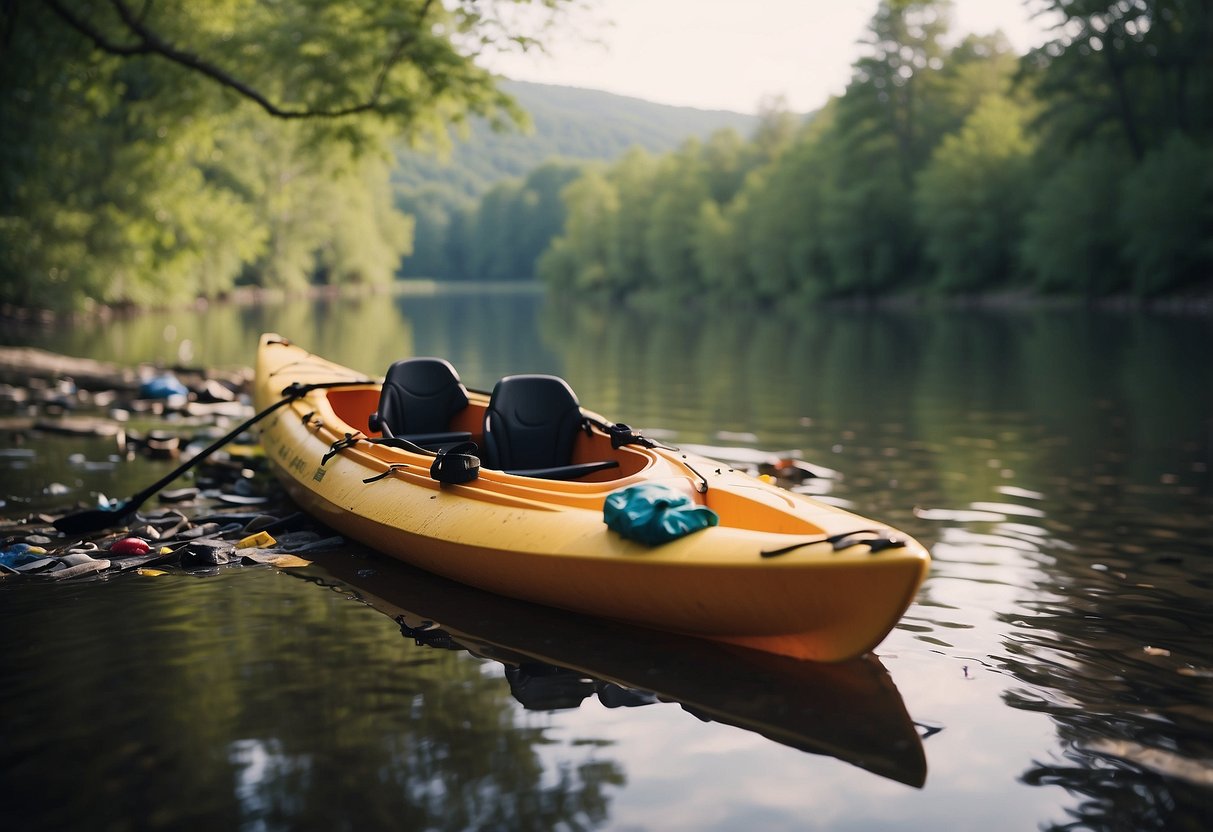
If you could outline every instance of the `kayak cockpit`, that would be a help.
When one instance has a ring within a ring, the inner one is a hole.
[[[572,413],[560,388],[568,385],[553,376],[518,376],[505,378],[508,396],[496,398],[479,391],[467,391],[467,401],[444,423],[426,425],[432,435],[460,435],[475,443],[482,460],[482,470],[521,476],[516,482],[530,481],[529,489],[542,489],[551,496],[565,493],[566,488],[555,483],[561,479],[577,490],[566,495],[572,500],[581,487],[622,485],[643,474],[647,480],[664,482],[716,511],[723,526],[797,535],[820,535],[824,527],[805,516],[805,505],[792,494],[710,467],[697,466],[668,453],[659,453],[634,443],[617,446],[603,425],[587,418],[574,401]],[[332,426],[336,433],[359,431],[372,440],[384,438],[383,430],[372,430],[376,414],[383,418],[380,386],[365,386],[322,391],[335,417],[345,425]],[[539,440],[538,428],[558,433],[562,426],[545,423],[540,412],[531,412],[526,404],[548,394],[564,402],[566,454],[563,462],[528,451],[508,458],[499,446],[514,441],[554,444],[550,439]],[[518,424],[507,425],[499,410],[511,408]],[[560,465],[564,471],[527,471]],[[713,485],[708,489],[705,475],[710,475]],[[384,453],[397,453],[383,444]],[[515,379],[524,380],[516,389]]]
[[[465,389],[466,401],[449,412],[445,421],[400,419],[400,405],[411,402],[421,410],[425,404],[392,388],[376,386],[331,389],[323,392],[334,414],[351,432],[358,431],[372,439],[398,437],[433,450],[466,440],[476,444],[484,468],[537,479],[609,482],[637,475],[651,464],[652,458],[633,447],[615,447],[609,435],[585,416],[567,383],[555,376],[526,375],[506,377],[496,384],[493,395]],[[393,431],[394,424],[402,433]]]

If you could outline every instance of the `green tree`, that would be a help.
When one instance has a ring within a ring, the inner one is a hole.
[[[1131,268],[1133,289],[1138,295],[1151,296],[1168,290],[1198,288],[1206,292],[1213,290],[1213,148],[1198,145],[1182,134],[1175,134],[1168,142],[1148,154],[1123,181],[1120,206],[1120,228],[1123,257]]]
[[[769,164],[751,173],[740,197],[730,207],[730,214],[745,255],[745,271],[738,284],[751,298],[763,303],[775,302],[792,294],[813,298],[827,296],[835,290],[826,242],[825,202],[832,196],[833,169],[838,159],[838,149],[834,140],[837,103],[834,99],[797,135],[796,141]]]
[[[692,296],[700,287],[701,283],[694,242],[697,223],[702,205],[710,199],[707,179],[699,157],[700,147],[694,139],[674,154],[661,161],[654,181],[656,197],[651,209],[645,239],[645,258],[652,276],[652,287],[672,297]]]
[[[604,218],[607,224],[604,230],[608,237],[605,265],[606,277],[623,293],[629,293],[640,287],[650,285],[652,280],[651,269],[647,256],[646,234],[656,193],[657,160],[645,151],[639,149],[628,152],[609,172],[617,208]]]
[[[948,29],[951,3],[946,0],[884,0],[873,17],[864,55],[856,62],[852,80],[838,106],[839,153],[822,222],[827,229],[832,270],[841,291],[870,297],[891,290],[913,277],[919,269],[919,241],[913,215],[912,189],[915,175],[925,165],[937,137],[927,131],[929,123],[922,115],[930,106],[944,55],[942,40]]]
[[[400,271],[406,276],[439,277],[462,277],[462,270],[457,266],[452,250],[452,241],[458,236],[461,226],[458,216],[474,209],[472,199],[454,188],[430,182],[418,188],[398,192],[396,198],[397,210],[413,218],[415,226],[412,255],[406,257]]]
[[[1040,77],[1039,94],[1048,105],[1041,121],[1054,137],[1072,147],[1092,141],[1117,141],[1136,159],[1141,160],[1149,150],[1166,142],[1174,131],[1208,139],[1213,129],[1213,53],[1209,48],[1213,33],[1213,5],[1205,0],[1138,0],[1134,2],[1110,2],[1106,0],[1035,0],[1038,12],[1059,18],[1055,38],[1032,53],[1032,70]]]
[[[752,165],[752,160],[747,157],[747,142],[734,130],[729,129],[715,132],[699,147],[699,156],[702,162],[709,198],[719,205],[724,205],[731,201],[743,184],[746,174]],[[757,143],[751,143],[750,147],[755,147]]]
[[[972,114],[958,132],[945,138],[936,150],[929,165],[919,174],[915,199],[925,237],[925,251],[935,268],[934,284],[947,291],[966,291],[1005,286],[1017,271],[1017,248],[1023,216],[1030,194],[1028,187],[1033,144],[1026,134],[1028,112],[1009,98],[990,94]]]
[[[764,304],[835,296],[874,298],[900,291],[976,292],[1028,283],[1039,291],[1104,295],[1130,286],[1142,296],[1200,285],[1210,272],[1209,155],[1213,148],[1213,51],[1206,49],[1213,21],[1209,2],[1170,0],[1113,3],[1084,0],[1037,2],[1037,8],[1060,13],[1059,37],[1020,64],[1002,35],[970,36],[949,50],[945,41],[952,3],[942,0],[885,0],[879,4],[847,91],[799,128],[777,109],[767,113],[750,142],[722,133],[655,160],[640,154],[569,190],[570,222],[551,254],[552,274],[572,275],[564,282],[623,297],[643,287],[679,299],[700,294]]]
[[[708,200],[701,204],[695,230],[694,249],[696,264],[704,289],[713,296],[720,298],[734,298],[743,294],[748,284],[743,244],[730,215],[721,209],[717,202]]]
[[[468,259],[471,271],[467,276],[482,279],[506,280],[516,278],[511,252],[515,241],[522,230],[522,220],[517,209],[523,201],[523,190],[520,183],[515,180],[508,180],[492,187],[484,196],[475,210],[475,218],[469,241]]]
[[[382,192],[358,195],[380,173],[389,138],[444,137],[447,124],[477,113],[495,117],[518,112],[474,59],[482,51],[532,39],[507,21],[514,2],[457,3],[450,9],[435,0],[294,0],[272,4],[234,0],[219,5],[170,0],[133,6],[122,0],[12,0],[0,6],[0,236],[0,301],[31,305],[81,305],[94,301],[151,303],[222,291],[239,277],[291,286],[310,279],[380,280],[408,247],[408,226],[394,218]],[[536,3],[553,10],[559,2]]]
[[[928,121],[922,116],[931,106],[932,87],[937,85],[945,54],[943,39],[950,25],[951,0],[882,0],[872,20],[867,36],[860,41],[866,51],[855,64],[853,76],[839,114],[841,128],[859,141],[872,144],[894,154],[903,184],[910,187],[914,174],[927,162],[935,138],[926,131]]]
[[[1025,100],[1030,98],[1030,85],[1016,79],[1021,62],[1004,35],[996,33],[982,36],[970,35],[949,51],[940,71],[933,80],[931,103],[922,116],[928,141],[934,146],[942,137],[956,132],[972,112],[990,95],[1012,96]]]
[[[1119,153],[1105,145],[1064,160],[1039,186],[1024,220],[1021,256],[1025,270],[1036,288],[1048,292],[1076,292],[1093,298],[1123,289],[1128,284],[1126,272],[1119,258],[1118,206],[1120,178],[1118,174],[1130,161],[1126,153]]]
[[[534,278],[539,257],[565,225],[565,207],[561,199],[562,189],[581,173],[581,165],[552,161],[538,167],[523,180],[506,180],[493,185],[472,210],[474,217],[463,240],[450,240],[450,245],[464,245],[469,272],[458,276],[497,280],[521,280]]]
[[[556,290],[578,294],[617,294],[621,287],[611,285],[606,270],[609,242],[607,231],[619,209],[618,193],[603,171],[597,168],[590,168],[564,190],[564,199],[568,214],[564,231],[540,258],[538,269],[540,278]]]

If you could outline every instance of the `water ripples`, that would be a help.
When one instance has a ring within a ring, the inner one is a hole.
[[[937,502],[914,509],[915,533],[930,541],[935,559],[930,580],[902,626],[918,640],[957,658],[982,658],[1003,680],[1001,699],[1011,707],[1051,717],[1063,746],[1059,760],[1040,759],[1024,776],[1025,783],[1062,785],[1083,800],[1071,813],[1096,827],[1108,806],[1122,806],[1125,819],[1108,828],[1166,829],[1171,807],[1196,799],[1191,792],[1213,786],[1213,673],[1213,564],[1209,547],[1213,502],[1206,491],[1163,479],[1155,485],[1134,484],[1111,476],[1095,481],[1054,480],[1052,494],[1008,484],[997,489],[999,499],[976,499],[954,508]],[[968,623],[985,637],[966,644],[948,637],[959,623]],[[1126,786],[1154,795],[1150,800],[1122,800]]]

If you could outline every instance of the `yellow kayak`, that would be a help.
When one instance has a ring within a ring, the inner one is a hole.
[[[662,446],[580,407],[566,383],[551,376],[507,376],[489,393],[465,389],[448,363],[433,359],[396,362],[380,382],[317,356],[271,333],[261,336],[256,364],[255,399],[258,410],[280,406],[260,424],[261,441],[272,469],[293,499],[317,519],[372,548],[438,575],[509,597],[675,633],[702,637],[805,659],[838,662],[871,651],[886,636],[910,604],[929,567],[929,555],[920,544],[896,530],[695,455]],[[655,543],[642,528],[606,524],[604,512],[647,490],[667,496],[634,512],[677,520],[710,517],[711,524]]]

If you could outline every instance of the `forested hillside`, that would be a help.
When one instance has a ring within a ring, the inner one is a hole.
[[[588,170],[565,190],[566,225],[540,262],[541,276],[557,291],[608,298],[710,299],[766,304],[799,299],[1046,292],[1093,297],[1213,292],[1213,3],[1170,0],[1113,3],[1096,0],[1041,0],[1032,4],[1061,20],[1052,40],[1027,56],[1016,56],[1001,37],[970,37],[951,47],[947,0],[886,0],[880,4],[846,93],[828,104],[810,123],[764,147],[725,135],[657,157],[636,153],[610,166]]]
[[[392,177],[399,209],[414,219],[414,251],[404,260],[403,274],[451,279],[528,279],[533,276],[536,260],[565,222],[559,191],[578,174],[580,162],[613,161],[632,148],[655,153],[670,152],[690,137],[704,137],[723,128],[749,135],[759,118],[737,113],[667,106],[593,90],[505,81],[500,88],[516,100],[529,117],[529,129],[515,128],[496,132],[484,118],[471,122],[466,139],[457,140],[443,156],[432,150],[400,150]]]
[[[505,177],[522,178],[549,160],[614,160],[634,146],[656,153],[669,152],[690,136],[704,137],[721,128],[733,128],[746,135],[758,121],[754,115],[662,105],[600,91],[505,80],[499,88],[518,102],[529,118],[530,126],[494,130],[486,119],[476,119],[469,124],[466,138],[453,141],[448,153],[400,148],[391,180],[398,190],[411,191],[436,183],[468,196],[478,196]]]

